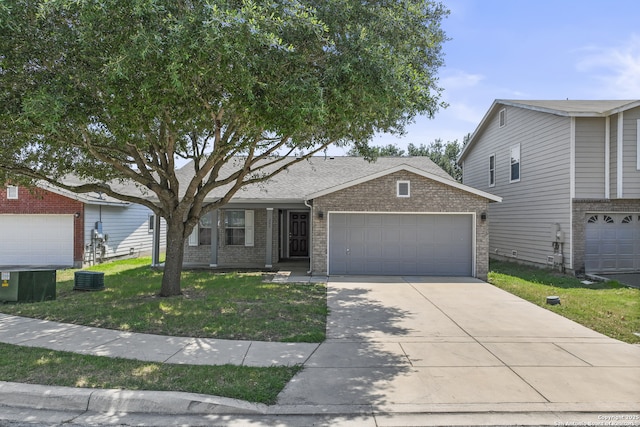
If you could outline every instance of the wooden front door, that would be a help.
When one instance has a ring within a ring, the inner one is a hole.
[[[308,246],[309,238],[308,232],[309,226],[309,213],[305,212],[290,212],[289,217],[289,257],[305,257],[309,256]]]

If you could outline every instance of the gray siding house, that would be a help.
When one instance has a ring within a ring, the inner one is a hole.
[[[460,155],[459,162],[462,166],[464,184],[501,196],[504,202],[489,207],[490,255],[541,265],[550,265],[577,273],[640,272],[640,100],[590,101],[543,101],[495,100]]]
[[[212,212],[202,219],[185,246],[184,266],[277,268],[278,263],[300,259],[311,274],[354,275],[361,274],[467,276],[486,278],[488,267],[488,230],[485,219],[489,202],[499,202],[500,198],[457,182],[426,157],[404,158],[381,158],[371,163],[357,157],[316,157],[293,164],[284,172],[259,185],[246,186],[222,209]],[[183,179],[189,179],[190,164],[179,170]],[[222,194],[212,193],[207,200],[214,201]]]

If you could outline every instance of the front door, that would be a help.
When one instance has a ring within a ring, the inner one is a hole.
[[[309,238],[308,234],[309,224],[309,212],[289,212],[289,257],[309,257],[308,246]]]

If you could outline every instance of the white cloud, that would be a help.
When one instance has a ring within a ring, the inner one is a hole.
[[[441,86],[445,89],[445,93],[448,91],[452,91],[460,89],[464,89],[476,86],[478,83],[484,79],[484,76],[480,74],[475,74],[467,73],[461,70],[455,70],[446,76],[442,77],[439,82]]]
[[[622,98],[627,99],[640,97],[640,36],[633,34],[626,43],[619,46],[605,48],[601,47],[591,47],[586,50],[588,54],[578,64],[578,70],[583,72],[594,73],[593,77],[602,85],[594,91],[602,98]]]

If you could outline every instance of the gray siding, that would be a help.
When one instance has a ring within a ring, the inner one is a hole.
[[[617,168],[617,130],[618,116],[613,114],[610,119],[610,148],[609,152],[610,156],[610,198],[613,199],[617,198],[617,175],[618,177]]]
[[[571,251],[569,238],[570,232],[570,118],[558,116],[507,106],[505,127],[498,128],[498,107],[481,134],[476,136],[474,145],[465,159],[464,184],[504,197],[503,202],[489,205],[490,253],[510,257],[515,253],[515,258],[530,262],[545,264],[552,251],[550,236],[550,228],[553,223],[559,223],[567,236],[563,254],[568,258]],[[521,153],[521,182],[510,183],[510,148],[519,143]],[[492,153],[496,155],[496,186],[488,187],[489,157]],[[565,264],[569,264],[570,260],[566,259]]]
[[[637,120],[640,119],[640,107],[624,112],[624,120],[623,129],[624,133],[623,144],[623,198],[640,198],[640,172],[637,168],[637,152],[638,148],[637,133]]]
[[[576,118],[575,169],[575,198],[605,198],[605,186],[605,118]]]
[[[96,222],[101,220],[104,234],[108,235],[104,258],[110,258],[131,255],[139,256],[151,254],[153,234],[149,230],[149,217],[152,213],[149,209],[141,205],[133,204],[126,206],[111,206],[85,205],[85,252],[91,243],[92,231],[95,227]],[[163,252],[166,244],[166,229],[164,221],[161,221],[161,252]]]

